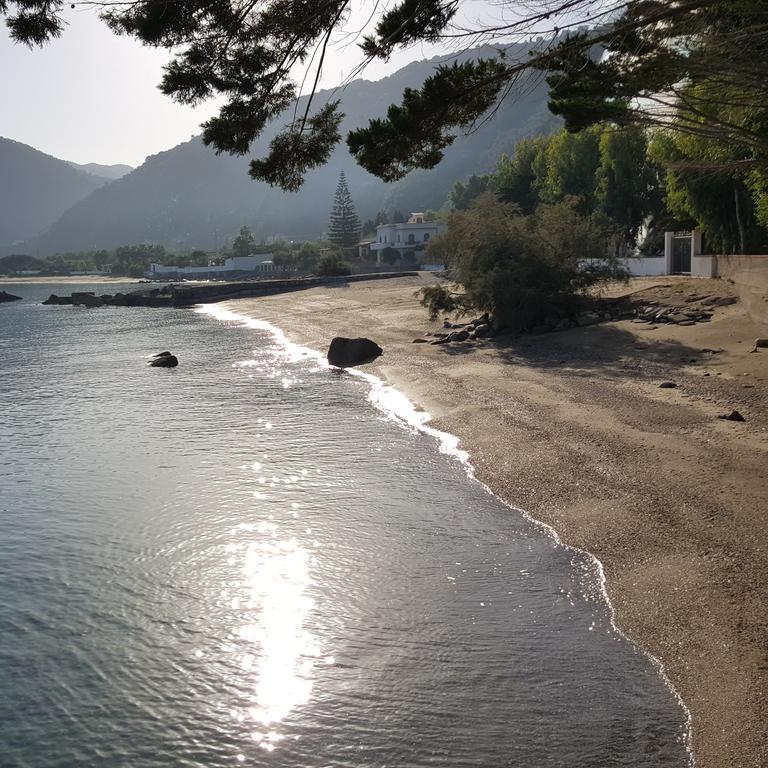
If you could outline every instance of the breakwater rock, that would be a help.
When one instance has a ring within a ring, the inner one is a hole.
[[[313,277],[270,280],[254,280],[238,282],[218,282],[195,284],[176,284],[109,295],[96,296],[93,292],[74,293],[70,296],[59,296],[53,294],[42,304],[51,305],[72,305],[92,308],[104,306],[133,307],[190,307],[197,304],[278,294],[322,286],[342,285],[353,282],[411,276],[417,276],[418,272],[399,272],[363,274],[339,277]]]
[[[8,293],[4,291],[0,291],[0,303],[4,303],[22,300],[22,297],[17,296]]]

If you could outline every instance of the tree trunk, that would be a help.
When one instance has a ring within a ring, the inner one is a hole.
[[[742,221],[738,188],[734,186],[734,192],[735,214],[739,235],[740,254],[745,254],[745,235],[743,221]]]

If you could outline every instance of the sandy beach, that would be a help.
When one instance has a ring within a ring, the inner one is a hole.
[[[649,326],[626,320],[540,335],[443,345],[415,344],[413,339],[442,329],[442,321],[431,321],[413,294],[434,277],[422,276],[227,302],[230,311],[276,324],[294,341],[325,352],[332,336],[369,336],[384,348],[384,356],[366,368],[400,389],[433,416],[433,425],[458,436],[481,480],[506,501],[554,527],[566,543],[590,551],[603,563],[618,627],[659,660],[692,715],[693,752],[699,768],[764,768],[768,763],[768,431],[768,348],[752,352],[755,338],[768,333],[750,318],[741,303],[717,308],[711,322],[688,326]],[[662,279],[637,283],[623,290],[729,293],[726,281]],[[746,417],[742,424],[717,418],[735,408]],[[673,381],[677,388],[659,388],[662,381]]]

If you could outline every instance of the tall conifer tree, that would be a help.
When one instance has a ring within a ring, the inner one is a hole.
[[[347,183],[344,171],[341,171],[328,226],[328,239],[336,245],[342,248],[352,248],[358,243],[360,235],[360,222]]]

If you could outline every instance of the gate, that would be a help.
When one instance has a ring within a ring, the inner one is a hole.
[[[671,272],[674,274],[690,274],[691,270],[691,256],[692,232],[674,232],[672,242],[672,257]]]

